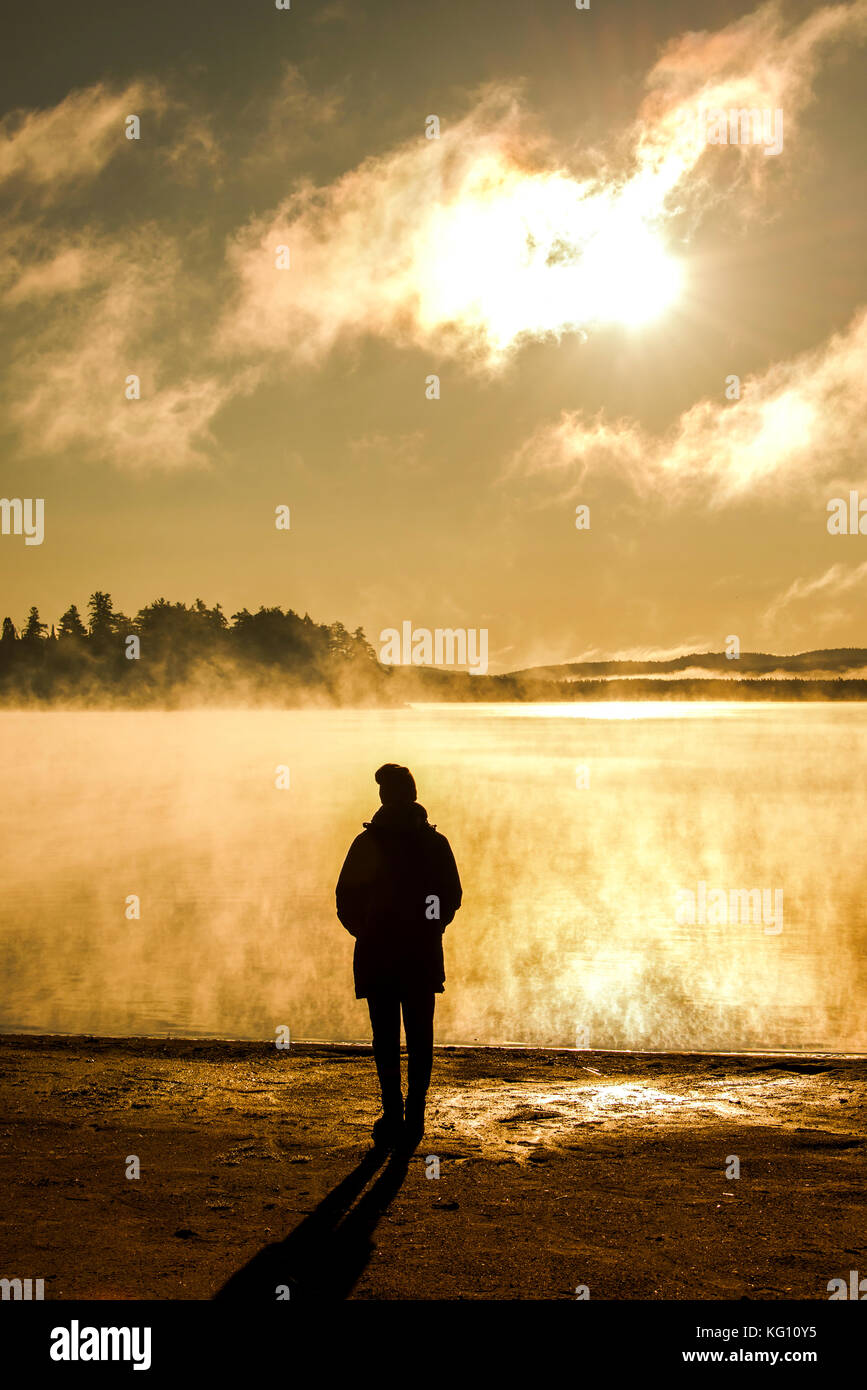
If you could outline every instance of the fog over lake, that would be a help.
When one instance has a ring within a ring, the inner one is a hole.
[[[352,941],[334,916],[334,885],[348,844],[379,804],[372,771],[387,760],[412,768],[421,802],[452,844],[464,885],[464,904],[445,936],[447,987],[437,1007],[437,1042],[708,1050],[795,1049],[867,1052],[867,894],[865,888],[867,706],[723,704],[436,706],[364,711],[5,712],[0,715],[0,769],[2,773],[0,947],[4,985],[0,1028],[114,1035],[153,1034],[273,1039],[280,1024],[297,1039],[368,1040],[366,1004],[353,998]],[[781,921],[728,921],[700,909],[713,891],[782,893]],[[695,894],[696,921],[684,920],[685,889]],[[127,899],[140,897],[140,919],[126,918]],[[281,764],[290,768],[289,788],[275,785]]]

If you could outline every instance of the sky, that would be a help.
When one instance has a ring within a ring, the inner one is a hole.
[[[867,3],[759,5],[543,0],[524,5],[293,0],[287,11],[265,1],[63,7],[38,0],[18,12],[2,54],[0,137],[0,489],[5,498],[44,498],[43,543],[0,534],[0,608],[19,626],[34,602],[47,622],[101,588],[129,615],[157,597],[222,604],[226,613],[276,604],[378,635],[401,626],[487,630],[490,672],[555,662],[721,649],[736,634],[743,649],[782,652],[863,644],[867,538],[828,533],[829,502],[866,496],[867,233]]]

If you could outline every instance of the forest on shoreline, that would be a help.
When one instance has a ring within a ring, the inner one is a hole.
[[[246,704],[265,707],[394,705],[415,701],[456,702],[712,700],[831,701],[867,700],[867,679],[757,675],[749,677],[644,676],[555,679],[526,674],[482,675],[431,667],[383,665],[360,627],[351,632],[340,622],[323,624],[279,606],[243,609],[227,617],[219,604],[209,608],[200,598],[191,605],[159,598],[130,617],[115,609],[110,594],[98,590],[89,597],[85,618],[74,603],[50,628],[33,606],[22,629],[4,617],[0,639],[0,703],[3,707],[184,708]]]

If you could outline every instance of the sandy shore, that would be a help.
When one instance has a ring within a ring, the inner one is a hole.
[[[427,1135],[412,1158],[381,1163],[370,1156],[369,1128],[377,1112],[374,1070],[368,1048],[294,1044],[287,1053],[266,1044],[44,1037],[0,1036],[0,1140],[3,1276],[45,1278],[45,1298],[206,1299],[216,1295],[273,1299],[280,1284],[296,1298],[569,1299],[585,1284],[593,1299],[827,1299],[827,1280],[867,1266],[864,1183],[867,1058],[648,1054],[464,1048],[437,1048]],[[729,1154],[740,1158],[740,1179],[726,1179]],[[125,1177],[130,1154],[140,1158],[140,1179]]]

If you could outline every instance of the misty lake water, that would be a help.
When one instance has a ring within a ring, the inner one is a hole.
[[[0,716],[0,766],[3,778],[0,931],[3,983],[0,1030],[268,1038],[286,1024],[294,1039],[367,1040],[366,1005],[353,997],[351,939],[335,919],[333,886],[349,843],[378,805],[372,772],[384,760],[410,765],[430,818],[450,839],[464,882],[464,904],[445,936],[447,982],[437,1010],[438,1042],[658,1049],[867,1051],[867,904],[863,848],[867,809],[867,705],[622,704],[618,705],[425,706],[363,711],[3,712]],[[782,930],[752,921],[678,921],[681,891],[701,884],[710,890],[782,890]],[[290,768],[289,788],[276,788],[277,766]],[[127,900],[140,898],[140,918],[127,920]]]

